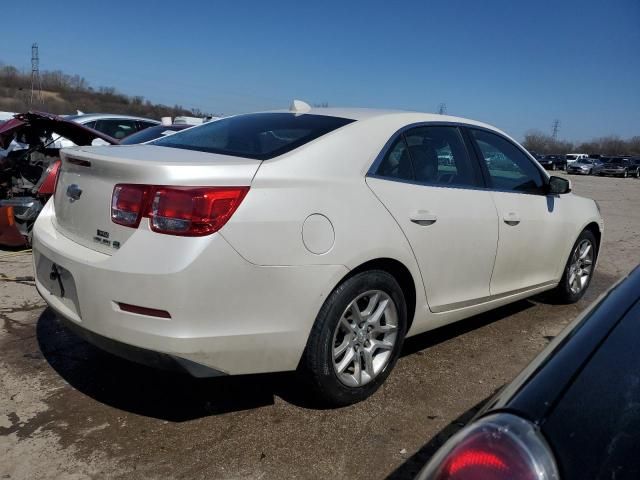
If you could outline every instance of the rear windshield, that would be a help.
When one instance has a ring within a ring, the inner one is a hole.
[[[138,144],[153,140],[157,138],[173,134],[174,132],[183,129],[170,126],[161,126],[156,126],[150,127],[128,136],[119,142],[122,145]]]
[[[355,120],[320,115],[284,113],[260,113],[235,116],[221,119],[151,142],[154,145],[250,158],[260,160],[270,159],[288,152],[343,126],[353,122]]]

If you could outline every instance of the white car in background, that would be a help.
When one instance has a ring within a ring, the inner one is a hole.
[[[567,165],[571,164],[579,160],[586,159],[590,158],[588,154],[580,153],[570,153],[566,155],[566,161]]]
[[[576,302],[585,292],[593,273],[604,226],[596,202],[571,194],[568,180],[549,176],[523,148],[501,131],[480,122],[442,115],[358,109],[313,109],[296,101],[291,110],[240,115],[197,126],[144,145],[76,148],[64,151],[56,192],[35,223],[33,247],[37,290],[64,322],[95,345],[132,360],[186,370],[196,376],[300,370],[321,399],[336,406],[357,402],[372,394],[391,372],[406,338],[551,289],[564,302]],[[487,164],[485,159],[498,157],[504,160]],[[449,161],[438,160],[445,151]]]
[[[114,114],[91,114],[79,113],[79,114],[66,116],[65,119],[70,120],[83,125],[119,140],[152,126],[162,125],[160,121],[146,118],[124,115]],[[76,145],[67,139],[59,138],[57,148],[65,148]]]

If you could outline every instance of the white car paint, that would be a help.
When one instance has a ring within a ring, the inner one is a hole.
[[[414,285],[415,309],[408,337],[552,288],[560,281],[566,260],[578,234],[589,224],[595,223],[602,233],[603,223],[594,201],[570,194],[552,196],[499,192],[486,188],[453,188],[412,184],[368,175],[369,170],[393,134],[410,124],[448,122],[485,128],[509,138],[494,127],[470,120],[446,116],[407,112],[314,108],[309,113],[357,120],[276,158],[262,161],[151,145],[77,148],[62,151],[63,166],[56,195],[46,206],[35,224],[33,246],[37,288],[47,303],[60,315],[82,328],[122,343],[177,356],[231,375],[296,369],[315,319],[325,299],[350,271],[376,259],[392,259],[407,268]],[[123,182],[160,185],[225,186],[250,185],[249,192],[223,229],[205,237],[183,237],[154,233],[145,217],[136,230],[111,223],[110,205],[114,184]],[[117,307],[119,302],[163,310],[172,314],[170,319],[126,312]],[[77,184],[83,188],[82,197],[73,203],[65,196],[68,185]],[[58,281],[49,279],[53,263],[58,266],[67,295],[61,298]],[[122,245],[117,251],[96,237],[97,229],[109,233],[109,242],[118,241]],[[73,158],[92,163],[89,168],[70,163]],[[411,222],[411,218],[428,224],[435,216],[436,222],[427,226]]]

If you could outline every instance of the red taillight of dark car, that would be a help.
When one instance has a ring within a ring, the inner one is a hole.
[[[495,414],[478,420],[456,434],[440,449],[421,473],[419,478],[433,480],[555,480],[559,478],[556,465],[548,445],[535,426],[517,416],[509,414]]]
[[[115,186],[112,198],[111,216],[113,221],[118,224],[135,228],[139,226],[142,217],[148,217],[151,230],[158,233],[183,236],[202,236],[212,234],[224,226],[243,200],[250,187],[245,186],[237,187],[190,187],[119,184]]]

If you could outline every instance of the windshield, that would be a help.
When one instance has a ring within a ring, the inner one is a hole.
[[[575,155],[566,155],[566,159],[569,160],[574,160],[578,157]]]
[[[585,159],[581,159],[577,161],[577,163],[582,164],[590,164],[592,163],[591,160]]]
[[[177,148],[263,160],[273,158],[288,152],[345,125],[355,120],[320,115],[284,113],[260,113],[243,115],[220,119],[155,141],[150,144],[161,146]]]
[[[610,162],[607,163],[614,164],[621,164],[623,163],[623,159],[621,158],[614,158],[608,161]]]

